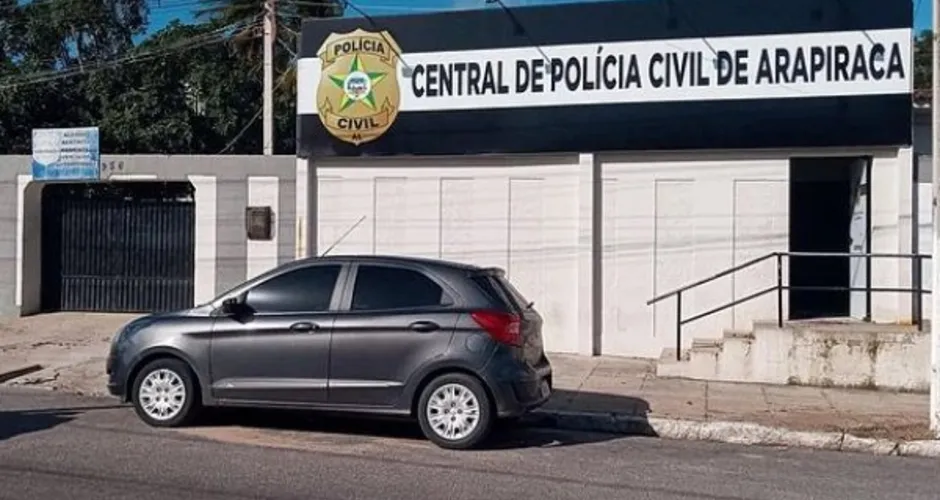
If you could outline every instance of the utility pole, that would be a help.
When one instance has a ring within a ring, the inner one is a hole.
[[[933,217],[932,280],[931,347],[930,368],[930,428],[935,437],[940,438],[940,51],[938,45],[938,34],[940,34],[940,0],[932,0],[932,96],[931,105],[932,119],[931,123],[932,143],[932,189],[933,193],[932,208]]]
[[[276,0],[264,0],[264,31],[263,35],[264,53],[263,69],[264,73],[263,104],[263,155],[273,155],[274,143],[274,112],[273,108],[274,76],[274,46],[276,42]]]

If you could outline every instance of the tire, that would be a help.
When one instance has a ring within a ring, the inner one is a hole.
[[[201,399],[195,377],[187,364],[175,358],[160,358],[149,363],[136,375],[132,388],[132,403],[139,418],[152,427],[178,427],[187,425],[194,420],[201,408]],[[168,398],[168,402],[181,401],[180,406],[160,404],[158,408],[169,410],[162,417],[153,411],[148,410],[148,403],[153,397]],[[153,387],[148,380],[151,376],[162,378],[163,382],[157,381],[157,387],[164,389],[171,389],[171,393],[161,392],[155,392],[151,389],[146,389],[141,393],[147,380],[147,387]],[[177,387],[182,387],[182,389],[173,389]]]
[[[421,393],[417,407],[417,415],[420,426],[426,438],[439,447],[447,449],[473,449],[489,436],[494,423],[494,417],[491,400],[483,386],[476,378],[462,373],[443,374],[431,381]],[[448,414],[451,422],[462,423],[463,430],[451,435],[447,434]],[[444,408],[439,405],[432,405],[432,399],[443,403],[449,401],[454,405]],[[472,408],[476,409],[476,419],[468,418],[466,414],[472,414]],[[436,415],[440,415],[440,419],[430,417],[429,408]],[[446,393],[450,394],[443,399],[439,397]],[[471,397],[461,398],[465,393]],[[455,394],[458,399],[450,400]],[[455,412],[441,414],[442,411]],[[467,401],[463,405],[459,401]]]

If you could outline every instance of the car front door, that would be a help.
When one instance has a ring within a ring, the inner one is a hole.
[[[210,350],[210,365],[213,395],[218,399],[236,402],[287,404],[321,403],[326,402],[331,329],[333,325],[335,301],[339,299],[338,289],[343,269],[340,263],[310,265],[289,270],[257,284],[248,290],[242,303],[235,306],[236,313],[218,317],[215,324]]]
[[[329,400],[331,404],[376,407],[392,406],[398,401],[409,378],[421,366],[447,350],[459,315],[451,311],[451,296],[443,285],[418,268],[381,264],[355,264],[351,270],[352,290],[347,292],[343,310],[338,312],[334,323],[330,365]]]

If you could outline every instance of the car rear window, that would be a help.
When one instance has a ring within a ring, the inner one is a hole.
[[[490,299],[510,310],[521,310],[527,307],[528,301],[513,287],[509,281],[502,277],[485,274],[473,276],[471,279]]]
[[[508,293],[511,298],[520,309],[527,309],[531,303],[510,281],[501,276],[493,278],[497,284]]]

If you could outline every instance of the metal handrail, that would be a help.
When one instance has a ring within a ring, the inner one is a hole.
[[[645,304],[651,305],[664,299],[678,294],[690,289],[695,288],[701,285],[706,284],[717,279],[747,268],[769,259],[775,256],[778,252],[773,252],[750,260],[717,273],[705,278],[671,291],[652,298]]]
[[[921,331],[923,326],[922,297],[932,291],[921,287],[923,260],[932,258],[926,254],[876,253],[847,253],[799,252],[771,252],[657,296],[647,301],[646,305],[651,305],[670,297],[676,297],[676,358],[681,361],[682,351],[682,326],[775,291],[777,292],[777,327],[783,327],[783,290],[843,291],[862,291],[869,292],[867,307],[870,315],[870,293],[877,292],[911,293],[914,321]],[[913,286],[909,288],[877,287],[870,286],[871,272],[867,272],[868,286],[863,287],[783,285],[783,257],[827,257],[872,259],[878,258],[910,259],[915,262],[912,278]],[[682,318],[682,293],[753,266],[772,258],[776,258],[776,285],[737,299],[687,318]]]

